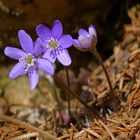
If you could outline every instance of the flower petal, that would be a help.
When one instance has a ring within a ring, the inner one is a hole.
[[[80,43],[82,48],[87,48],[92,47],[92,40],[89,38],[85,36],[81,35],[78,37],[78,39]]]
[[[47,49],[43,55],[42,58],[46,58],[47,59],[51,62],[54,63],[56,59],[56,55],[55,57],[49,49]]]
[[[34,41],[34,46],[33,55],[36,57],[40,55],[43,51],[43,49],[42,42],[40,38],[37,38],[35,42]]]
[[[18,32],[18,36],[20,43],[20,44],[22,48],[25,52],[30,53],[32,54],[33,50],[33,42],[30,36],[23,30],[19,30]]]
[[[9,74],[9,77],[13,79],[15,79],[22,75],[25,75],[26,73],[26,71],[24,69],[24,65],[20,62],[18,62],[12,69]]]
[[[65,49],[63,49],[62,52],[57,55],[57,58],[59,61],[61,63],[65,66],[67,66],[71,64],[71,59],[69,54],[67,50]]]
[[[78,35],[81,35],[86,36],[90,34],[85,30],[81,28],[78,32]]]
[[[45,59],[37,59],[38,65],[39,68],[46,73],[52,75],[54,74],[54,67],[52,63]]]
[[[73,46],[76,47],[81,47],[81,46],[78,40],[77,39],[73,39]]]
[[[43,24],[39,24],[36,28],[36,32],[39,37],[43,40],[45,40],[49,37],[51,37],[52,33],[51,35],[51,30],[46,26]]]
[[[72,46],[73,42],[72,37],[69,35],[64,35],[60,38],[59,42],[62,47],[63,48],[67,48],[71,46]]]
[[[62,23],[58,20],[55,20],[53,23],[52,29],[52,33],[53,37],[57,38],[58,40],[61,36],[63,31]]]
[[[30,89],[32,90],[37,86],[39,79],[39,75],[37,70],[35,69],[31,71],[31,73],[30,71],[28,75],[30,82]]]
[[[5,55],[13,59],[19,60],[17,59],[21,58],[24,53],[23,51],[17,48],[9,47],[7,46],[4,50]]]
[[[92,40],[93,34],[96,38],[97,36],[97,35],[95,27],[92,25],[90,25],[88,31],[89,31],[89,35]]]

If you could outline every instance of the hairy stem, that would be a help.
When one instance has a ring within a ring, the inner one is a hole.
[[[90,51],[92,52],[90,53],[93,53],[101,65],[102,67],[108,82],[109,87],[111,92],[111,96],[114,104],[113,103],[114,107],[115,112],[117,112],[117,106],[115,97],[114,93],[114,89],[113,89],[109,75],[105,67],[101,57],[100,56],[98,52],[94,49]]]
[[[60,78],[59,79],[57,75],[54,75],[54,78],[57,83],[61,86],[62,86],[62,88],[66,90],[68,94],[69,94],[78,100],[81,104],[85,106],[85,108],[89,110],[95,118],[100,119],[102,119],[103,121],[103,119],[99,114],[94,108],[92,108],[85,103],[82,99],[69,88],[68,87]]]
[[[67,85],[69,89],[70,87],[70,82],[68,69],[65,67],[66,76],[67,80]],[[71,100],[70,94],[67,94],[68,107],[69,116],[71,116],[71,112],[70,103],[70,98]]]
[[[54,84],[53,87],[54,91],[53,89],[54,93],[55,99],[57,103],[59,115],[60,116],[61,124],[63,122],[63,118],[61,114],[62,110],[62,105],[61,105],[57,94],[56,89],[55,83],[52,84]]]

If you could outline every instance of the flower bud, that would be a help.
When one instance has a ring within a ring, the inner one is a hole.
[[[78,39],[73,39],[73,43],[74,47],[76,47],[78,50],[83,51],[90,51],[94,49],[96,49],[97,39],[97,34],[94,26],[92,25],[90,25],[88,29],[88,31],[84,30],[85,29],[80,29],[78,33],[79,37],[78,35]]]

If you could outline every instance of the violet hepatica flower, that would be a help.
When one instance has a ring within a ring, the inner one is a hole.
[[[20,49],[7,46],[4,51],[5,55],[6,55],[11,58],[19,61],[12,69],[9,74],[9,77],[13,79],[19,78],[18,77],[23,75],[28,74],[28,75],[30,82],[30,88],[33,89],[35,88],[38,82],[39,78],[39,74],[38,70],[40,69],[46,73],[52,75],[54,74],[54,68],[52,64],[52,63],[45,59],[40,58],[40,56],[42,52],[41,40],[38,37],[37,40],[34,42],[33,42],[30,36],[23,30],[19,30],[18,35],[18,39],[19,37],[20,44],[23,50]]]
[[[97,34],[94,26],[92,25],[90,25],[88,29],[88,31],[84,30],[85,29],[80,29],[78,33],[79,37],[78,35],[78,39],[73,39],[73,46],[74,46],[78,49],[82,51],[89,51],[95,48],[97,41]]]
[[[65,66],[67,66],[71,64],[71,59],[69,54],[67,50],[73,43],[72,38],[70,35],[66,34],[67,35],[62,35],[63,29],[61,22],[59,20],[55,20],[53,23],[52,29],[50,29],[46,26],[43,24],[39,24],[36,28],[37,35],[41,38],[44,49],[43,59],[44,58],[45,58],[49,60],[50,62],[54,63],[56,59],[57,58],[60,63],[61,63]]]

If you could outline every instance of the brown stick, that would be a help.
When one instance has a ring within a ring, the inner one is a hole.
[[[3,114],[0,114],[0,119],[5,120],[9,122],[11,122],[15,124],[21,125],[26,128],[39,133],[43,139],[44,140],[59,140],[57,138],[49,133],[42,130],[36,127],[26,123],[22,121],[11,117]]]

